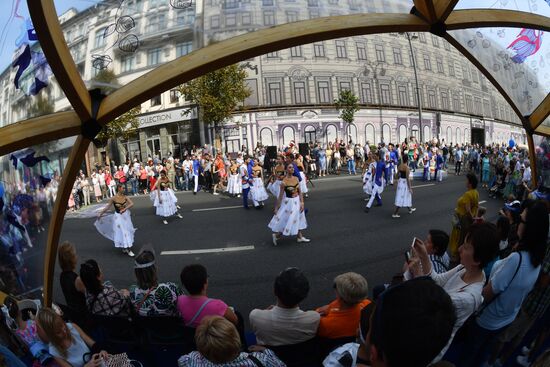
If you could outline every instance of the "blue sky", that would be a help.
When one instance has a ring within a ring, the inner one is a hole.
[[[19,2],[18,14],[25,18],[29,17],[29,14],[26,0],[0,0],[0,22],[1,26],[0,31],[0,72],[10,65],[16,47],[15,42],[21,31],[23,20],[13,16],[13,10]],[[61,14],[71,7],[81,10],[85,9],[101,1],[99,0],[54,0],[58,14]]]

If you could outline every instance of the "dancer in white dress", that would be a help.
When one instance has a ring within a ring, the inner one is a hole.
[[[135,229],[132,222],[129,209],[134,205],[131,199],[124,195],[124,186],[119,184],[117,187],[117,194],[109,199],[109,203],[105,207],[98,216],[94,224],[99,233],[113,242],[116,248],[122,248],[123,253],[133,257],[134,255],[131,249],[133,245]],[[111,205],[114,207],[114,214],[104,215]]]
[[[364,200],[368,200],[372,194],[373,186],[373,178],[375,173],[376,167],[376,162],[372,156],[369,152],[367,161],[365,164],[366,169],[363,178],[363,190],[367,196],[368,197]]]
[[[230,195],[235,195],[233,196],[241,197],[240,196],[242,192],[242,184],[239,176],[238,171],[239,166],[233,161],[231,161],[231,164],[229,169],[230,173],[228,181],[227,190]]]
[[[178,212],[177,199],[173,191],[172,186],[172,182],[168,178],[165,170],[161,170],[160,177],[155,184],[152,190],[156,195],[154,198],[154,204],[153,204],[156,208],[156,215],[163,217],[163,223],[168,224],[167,218],[175,214],[178,218],[182,218],[181,214]]]
[[[273,173],[270,179],[270,182],[267,187],[268,191],[277,199],[279,197],[281,184],[285,176],[285,169],[284,160],[282,156],[277,157],[277,165],[273,169]]]
[[[409,210],[409,214],[413,213],[417,209],[412,207],[412,189],[410,177],[410,170],[408,166],[408,155],[403,155],[403,161],[398,167],[398,171],[399,179],[396,192],[395,203],[395,210],[391,218],[400,218],[399,209],[402,207],[407,207]]]
[[[298,178],[294,176],[294,165],[291,163],[286,165],[286,175],[282,182],[278,199],[274,211],[274,215],[268,226],[272,231],[272,241],[276,247],[278,239],[282,236],[292,236],[297,235],[297,242],[310,242],[310,239],[303,236],[302,231],[307,228],[307,222],[305,216],[303,195],[300,190]]]
[[[264,185],[263,174],[263,168],[258,164],[258,160],[254,158],[252,169],[253,180],[252,185],[250,189],[253,202],[256,209],[260,209],[264,207],[264,201],[268,199],[268,195]]]

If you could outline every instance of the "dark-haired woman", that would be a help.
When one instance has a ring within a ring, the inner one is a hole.
[[[472,173],[466,175],[466,184],[467,190],[457,201],[457,203],[453,217],[451,234],[449,244],[449,251],[451,256],[452,262],[458,262],[458,248],[464,241],[465,235],[473,222],[473,218],[477,215],[477,211],[479,206],[479,192],[476,190],[478,182],[477,177]]]
[[[277,241],[281,235],[288,236],[292,236],[297,235],[297,242],[309,242],[311,241],[302,235],[302,230],[307,228],[307,222],[305,216],[303,195],[301,191],[298,178],[294,174],[294,165],[290,162],[286,167],[286,175],[282,181],[278,199],[274,211],[274,215],[268,226],[272,231],[272,240],[274,245],[277,246]]]
[[[109,199],[109,203],[102,210],[94,224],[100,234],[114,242],[115,248],[122,248],[123,253],[133,258],[134,254],[131,249],[133,245],[135,229],[132,222],[129,209],[134,205],[131,199],[124,195],[124,186],[119,184],[117,187],[117,194]],[[114,213],[111,215],[104,216],[105,212],[113,205]]]
[[[89,311],[93,314],[111,316],[126,316],[130,314],[131,306],[129,299],[129,293],[127,289],[117,290],[109,281],[104,282],[102,273],[96,260],[88,260],[80,266],[80,277],[85,287],[86,303]]]
[[[137,281],[137,285],[130,287],[130,299],[137,313],[141,316],[178,316],[177,303],[177,297],[183,294],[181,288],[174,283],[170,282],[162,283],[158,282],[155,260],[155,256],[152,250],[144,250],[135,257],[134,271]]]
[[[395,203],[395,210],[391,218],[400,218],[399,210],[402,206],[408,208],[409,214],[411,214],[417,209],[412,207],[412,187],[410,177],[410,170],[408,166],[408,158],[405,154],[403,157],[403,161],[398,167],[398,171],[399,179],[396,192]]]
[[[469,338],[461,355],[459,366],[479,366],[483,364],[487,351],[492,350],[492,354],[488,364],[493,364],[503,345],[509,342],[507,332],[502,333],[515,319],[520,309],[522,302],[533,287],[539,275],[541,264],[545,255],[549,225],[549,221],[546,205],[540,202],[528,202],[521,215],[521,221],[517,229],[519,241],[516,251],[504,259],[496,262],[492,269],[489,281],[483,290],[483,296],[487,305],[481,314],[476,318],[472,332],[475,337]]]
[[[155,192],[152,197],[154,196],[154,204],[153,204],[156,208],[156,215],[163,217],[163,223],[168,225],[167,218],[175,214],[178,218],[182,218],[181,214],[178,213],[177,199],[172,188],[172,183],[167,176],[165,170],[160,171],[160,177],[153,188],[152,187],[152,192]]]
[[[411,270],[415,276],[428,275],[449,294],[455,307],[457,319],[450,340],[433,362],[438,362],[447,350],[457,331],[464,323],[483,303],[482,291],[486,280],[483,269],[497,255],[499,239],[497,229],[494,224],[487,222],[472,225],[465,237],[464,243],[459,247],[460,265],[446,272],[439,274],[432,270],[432,264],[423,241],[417,240],[414,245],[415,256],[410,264]]]

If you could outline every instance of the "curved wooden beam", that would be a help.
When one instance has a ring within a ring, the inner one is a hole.
[[[357,35],[396,32],[424,32],[429,30],[429,25],[417,16],[409,14],[380,14],[370,13],[320,18],[276,26],[241,35],[203,48],[165,64],[125,85],[105,98],[100,105],[98,116],[98,121],[102,124],[112,120],[133,107],[169,89],[219,68],[247,59],[282,49],[323,40]]]
[[[452,11],[458,2],[458,0],[433,0],[436,15],[437,19],[444,22]]]
[[[30,14],[42,49],[59,85],[64,92],[67,98],[82,121],[88,121],[91,117],[91,111],[92,105],[89,93],[79,73],[75,63],[66,43],[57,15],[54,3],[54,0],[33,0],[27,2]]]
[[[81,128],[81,122],[79,116],[73,111],[69,111],[50,114],[8,125],[0,129],[0,156],[11,153],[16,150],[47,142],[55,139],[59,139],[80,134]]]
[[[550,127],[545,125],[541,125],[535,130],[535,134],[540,135],[544,135],[542,136],[549,137],[550,139]]]
[[[433,0],[413,0],[414,6],[420,15],[430,23],[433,23],[437,21],[437,19],[436,12],[434,7]]]
[[[68,159],[68,161],[59,186],[56,200],[53,210],[49,228],[44,260],[44,301],[47,306],[51,306],[53,295],[53,286],[57,251],[63,223],[69,197],[71,193],[75,179],[89,145],[91,142],[80,135],[75,142]]]
[[[447,31],[468,28],[491,27],[508,27],[536,29],[546,31],[550,31],[550,18],[537,14],[519,11],[510,10],[488,9],[474,9],[470,10],[458,10],[452,11],[446,21]]]
[[[545,98],[539,105],[531,114],[529,117],[529,124],[532,129],[537,129],[544,121],[550,114],[550,93]]]

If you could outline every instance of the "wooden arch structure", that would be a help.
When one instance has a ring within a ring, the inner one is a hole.
[[[285,24],[240,35],[200,49],[160,66],[120,88],[102,100],[93,96],[87,89],[77,69],[64,38],[53,0],[27,0],[28,6],[40,43],[59,85],[72,106],[73,110],[27,120],[0,128],[0,156],[33,145],[72,136],[78,136],[71,151],[54,206],[48,234],[44,265],[44,298],[46,305],[52,302],[53,278],[56,254],[67,202],[78,170],[90,143],[103,125],[137,105],[160,93],[211,71],[246,59],[282,49],[318,41],[350,36],[394,32],[429,32],[446,39],[468,58],[500,92],[515,111],[527,133],[532,166],[535,169],[533,133],[550,137],[550,128],[542,124],[550,114],[550,95],[528,116],[523,115],[512,99],[493,76],[470,52],[447,32],[453,30],[488,27],[518,27],[546,31],[550,31],[550,18],[536,14],[518,11],[489,9],[453,10],[459,0],[413,0],[414,6],[409,14],[391,13],[371,13],[326,17]]]

